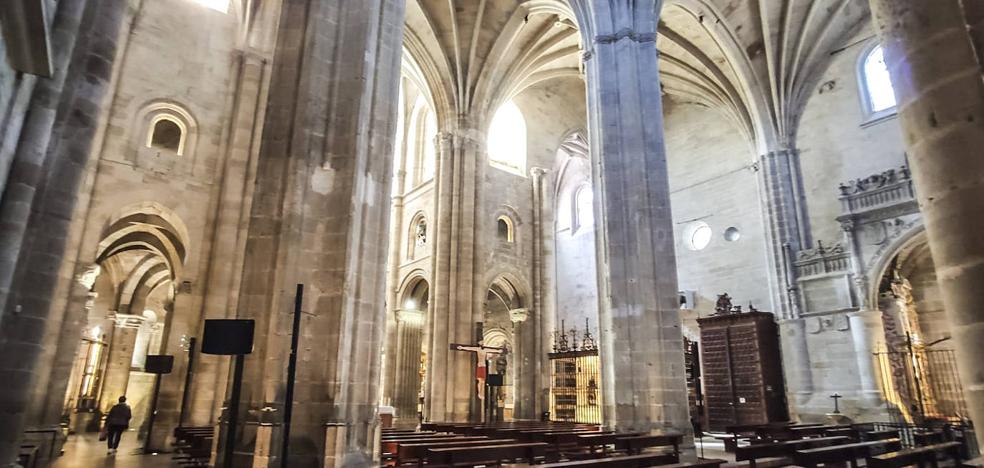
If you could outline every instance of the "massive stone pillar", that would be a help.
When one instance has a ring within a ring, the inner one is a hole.
[[[205,294],[200,310],[175,307],[185,314],[211,319],[227,318],[234,315],[237,306],[246,236],[244,220],[249,216],[254,185],[258,147],[257,136],[261,133],[265,110],[263,104],[266,98],[270,64],[264,50],[269,46],[248,41],[236,55],[232,65],[236,81],[232,87],[233,115],[228,123],[229,141],[223,161],[222,183],[216,190],[215,222],[207,252],[208,269],[201,281]],[[223,358],[196,353],[196,359],[188,402],[180,402],[187,410],[185,423],[191,425],[207,425],[214,422],[218,408],[222,402],[228,371]],[[264,11],[254,21],[253,28],[272,31],[273,15]],[[201,343],[202,329],[187,330],[187,335],[196,337]],[[187,362],[187,354],[179,351],[175,362]],[[168,377],[184,385],[184,375]],[[181,332],[175,336],[180,340]]]
[[[651,431],[668,429],[691,434],[685,376],[667,165],[663,136],[661,91],[656,44],[656,31],[661,1],[609,1],[573,0],[584,36],[592,163],[599,167],[594,173],[596,213],[602,214],[598,226],[600,326],[604,419],[607,428],[632,431]]]
[[[980,307],[980,289],[984,281],[984,216],[984,160],[978,152],[984,145],[984,83],[981,78],[982,66],[968,32],[964,10],[959,0],[870,0],[872,14],[884,47],[886,61],[893,81],[910,164],[955,346],[959,370],[971,417],[978,425],[984,423],[984,378],[979,359],[984,353],[984,314]],[[977,431],[978,442],[984,445],[984,431]]]
[[[449,352],[449,343],[475,343],[476,314],[482,314],[475,297],[474,269],[476,198],[477,165],[484,160],[484,138],[464,116],[457,124],[460,129],[439,134],[437,180],[436,222],[437,226],[433,254],[434,276],[432,313],[430,322],[427,406],[427,417],[433,421],[466,421],[480,419],[474,374],[475,359],[473,353]]]
[[[16,146],[28,149],[23,153],[18,151],[1,201],[2,223],[0,230],[0,311],[0,355],[8,357],[0,363],[0,380],[5,382],[0,392],[0,465],[11,462],[15,456],[36,375],[44,370],[37,366],[50,315],[53,292],[58,284],[61,265],[78,190],[110,83],[119,38],[119,30],[128,3],[124,0],[71,0],[58,3],[58,13],[72,11],[65,29],[59,29],[57,18],[52,42],[63,68],[53,80],[39,79],[30,111],[53,116],[51,123],[39,122],[44,128],[29,130],[27,122]],[[64,85],[56,85],[60,75]]]
[[[256,320],[254,351],[246,358],[238,439],[220,440],[219,463],[227,443],[234,445],[236,466],[278,466],[287,364],[296,283],[305,284],[293,405],[289,467],[370,466],[377,453],[380,351],[385,327],[385,269],[393,147],[397,116],[404,1],[374,0],[341,3],[316,0],[288,0],[283,3],[247,234],[237,316]]]

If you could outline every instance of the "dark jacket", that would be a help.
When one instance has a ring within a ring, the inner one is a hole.
[[[106,423],[107,426],[120,426],[127,427],[132,416],[130,407],[124,403],[119,403],[111,408],[107,416]]]

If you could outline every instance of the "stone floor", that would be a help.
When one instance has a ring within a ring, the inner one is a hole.
[[[54,464],[52,468],[159,468],[178,466],[171,461],[170,454],[150,455],[142,455],[141,451],[142,447],[135,431],[129,431],[124,434],[117,454],[113,456],[108,456],[106,443],[98,441],[98,434],[87,434],[70,436],[64,447],[64,453]]]

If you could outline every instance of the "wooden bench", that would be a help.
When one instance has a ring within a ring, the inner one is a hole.
[[[609,432],[595,434],[591,433],[587,434],[580,433],[575,435],[578,446],[588,448],[590,452],[594,452],[600,447],[604,453],[609,445],[614,446],[618,438],[644,435],[646,434],[640,432],[630,433],[615,433]]]
[[[820,464],[843,463],[848,463],[854,468],[858,468],[857,459],[864,459],[889,452],[901,450],[901,443],[899,439],[888,439],[817,448],[794,451],[793,460],[796,465],[807,467],[815,467]]]
[[[499,464],[503,462],[512,462],[520,460],[530,464],[537,464],[545,459],[548,443],[521,443],[517,444],[487,445],[468,447],[444,448],[428,448],[425,452],[426,466],[457,467],[471,467],[476,465]]]
[[[667,465],[679,462],[673,454],[648,453],[635,455],[617,456],[601,458],[550,463],[538,465],[538,468],[621,468],[638,468]]]
[[[423,466],[423,462],[428,448],[443,448],[466,447],[510,444],[514,444],[518,441],[511,439],[492,440],[484,439],[481,440],[464,440],[434,443],[400,443],[396,449],[394,459],[398,466],[405,463],[416,461],[419,466]]]
[[[921,468],[929,467],[936,468],[941,456],[945,459],[949,459],[959,464],[961,457],[960,451],[962,443],[956,442],[947,442],[945,443],[935,444],[872,456],[867,458],[866,465],[870,468],[898,468],[915,465]]]
[[[630,454],[638,454],[643,450],[649,448],[671,446],[673,447],[673,454],[679,455],[679,446],[682,441],[683,436],[680,434],[666,434],[664,435],[640,435],[620,437],[616,439],[615,444],[616,450],[624,450]]]
[[[214,428],[210,426],[195,426],[193,427],[176,427],[173,432],[175,439],[174,446],[176,454],[171,458],[180,465],[198,467],[207,466],[211,457],[212,446],[214,439]]]
[[[37,462],[39,451],[39,447],[36,445],[20,445],[17,458],[18,465],[24,468],[34,468],[37,466]]]
[[[448,442],[483,441],[489,441],[488,437],[484,436],[461,436],[449,435],[444,437],[438,438],[400,439],[402,440],[385,440],[381,442],[381,449],[382,453],[396,453],[400,445],[409,444],[436,444]]]
[[[864,437],[866,441],[872,441],[892,439],[899,438],[899,430],[880,430],[878,431],[870,431],[864,432]]]
[[[755,468],[758,459],[781,457],[791,457],[796,450],[810,449],[850,443],[852,440],[844,436],[828,437],[796,440],[790,441],[783,441],[772,443],[755,444],[743,447],[738,447],[736,451],[736,461],[749,461],[749,468]]]

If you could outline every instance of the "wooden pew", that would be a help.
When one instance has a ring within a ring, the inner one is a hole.
[[[37,462],[39,451],[39,447],[36,445],[20,445],[17,458],[18,465],[24,468],[34,468],[37,466]]]
[[[640,435],[620,437],[616,439],[615,444],[616,450],[624,450],[630,454],[638,454],[647,448],[672,446],[674,455],[679,456],[679,446],[683,438],[682,434],[666,434],[662,435]]]
[[[923,468],[929,467],[937,468],[940,457],[951,460],[958,465],[962,457],[960,453],[962,444],[958,442],[947,442],[945,443],[935,444],[872,456],[867,458],[866,465],[871,468],[898,468],[913,465]]]
[[[383,454],[391,453],[395,453],[400,445],[407,444],[436,444],[446,442],[481,441],[489,441],[488,437],[484,436],[466,436],[446,435],[445,437],[437,438],[428,438],[389,440],[385,440],[381,442],[381,450]]]
[[[471,467],[476,465],[497,464],[504,462],[512,462],[518,460],[531,464],[539,463],[545,459],[548,443],[519,443],[517,444],[487,445],[468,447],[444,448],[427,448],[425,454],[426,464],[430,466],[451,467]]]
[[[854,468],[858,467],[857,461],[860,457],[864,459],[889,452],[901,450],[901,441],[897,439],[892,439],[872,441],[794,451],[793,460],[796,465],[807,467],[815,467],[820,464],[841,463],[849,463]]]
[[[576,460],[538,465],[538,468],[617,468],[640,468],[673,464],[679,462],[673,454],[647,453],[645,454],[614,456],[610,457],[581,460]]]
[[[511,439],[505,439],[493,440],[483,439],[481,440],[461,440],[435,443],[431,442],[425,443],[400,443],[396,449],[394,459],[397,466],[410,462],[417,462],[419,466],[423,466],[423,462],[426,455],[426,450],[432,448],[443,448],[466,447],[495,445],[514,444],[519,441]]]
[[[588,434],[576,434],[577,443],[581,447],[587,447],[591,453],[595,452],[597,448],[601,448],[604,453],[608,445],[614,445],[619,437],[627,437],[645,435],[644,433],[638,432],[633,433],[610,433]]]
[[[890,429],[891,430],[868,431],[864,433],[864,439],[867,441],[874,441],[891,439],[895,439],[900,437],[898,430]]]
[[[173,430],[175,453],[171,458],[178,464],[184,466],[202,467],[207,465],[210,459],[214,437],[214,428],[210,426],[194,426],[192,427],[177,427]]]
[[[755,468],[757,460],[765,458],[782,457],[790,457],[797,450],[817,448],[841,444],[846,444],[851,442],[850,438],[843,436],[836,436],[832,437],[816,438],[769,443],[755,444],[743,447],[738,447],[736,451],[736,461],[749,461],[749,468]]]

